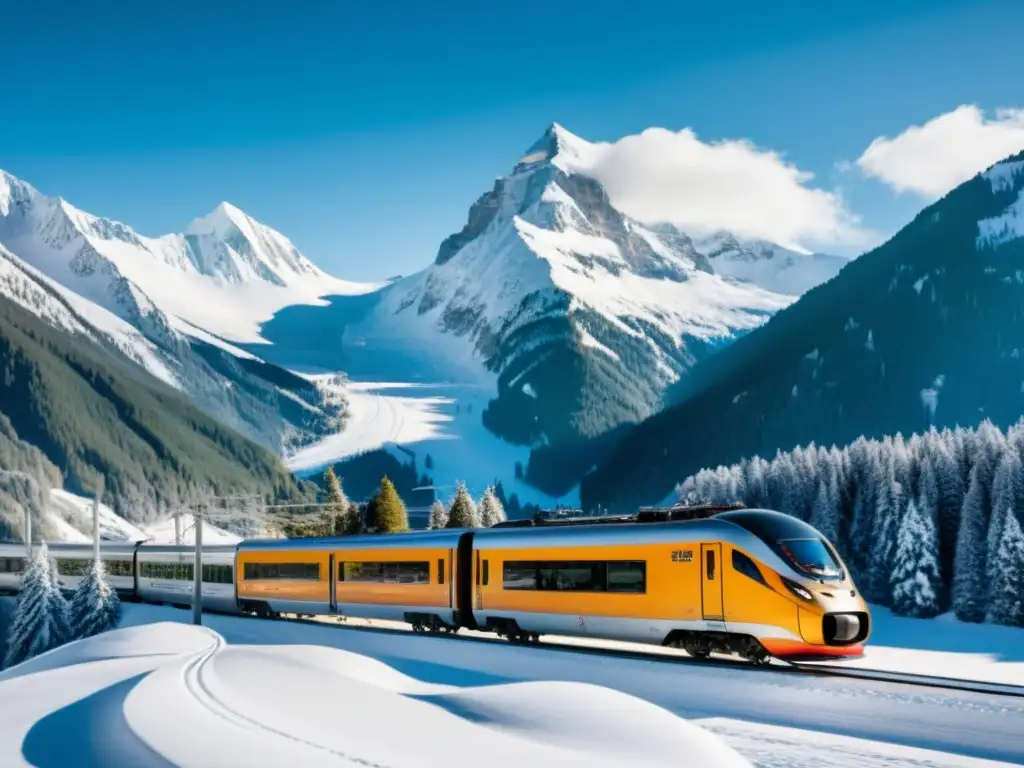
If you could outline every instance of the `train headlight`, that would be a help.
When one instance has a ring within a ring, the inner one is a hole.
[[[803,600],[808,601],[812,601],[813,597],[809,590],[798,584],[783,577],[782,580],[789,591]]]

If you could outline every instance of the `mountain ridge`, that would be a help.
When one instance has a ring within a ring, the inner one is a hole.
[[[1014,424],[1024,406],[1024,349],[1016,345],[1024,320],[1024,216],[1024,152],[991,166],[926,208],[885,243],[850,262],[837,277],[814,288],[761,327],[692,370],[675,404],[632,429],[583,481],[580,494],[586,505],[612,508],[663,499],[681,479],[706,466],[727,465],[756,454],[769,456],[805,444],[845,444],[861,436],[919,432],[934,426],[972,425],[987,417],[1000,427]]]

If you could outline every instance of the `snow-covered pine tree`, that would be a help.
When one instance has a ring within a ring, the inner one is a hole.
[[[940,582],[937,553],[937,537],[934,522],[930,516],[921,510],[919,502],[910,499],[899,525],[897,532],[891,580],[893,611],[899,615],[921,618],[930,618],[939,614],[938,590]]]
[[[340,480],[334,471],[333,466],[329,466],[324,474],[324,484],[326,497],[324,511],[328,524],[329,532],[334,535],[344,535],[349,527],[348,517],[351,512],[351,505],[343,490]]]
[[[479,509],[480,522],[482,527],[490,527],[507,519],[505,512],[492,487],[488,486],[480,500]]]
[[[952,604],[957,618],[963,621],[979,623],[984,620],[987,600],[985,556],[986,543],[987,513],[986,507],[988,494],[983,478],[987,473],[987,457],[982,456],[972,469],[970,484],[963,504],[955,554]]]
[[[891,587],[892,555],[896,542],[896,532],[905,507],[903,488],[895,478],[895,463],[889,447],[889,454],[884,453],[881,459],[882,471],[882,479],[878,486],[875,523],[865,590],[870,601],[890,607],[892,598]]]
[[[119,620],[121,607],[117,593],[107,582],[102,560],[94,560],[85,578],[81,581],[72,598],[70,606],[70,625],[72,634],[75,639],[81,639],[92,636],[113,628]]]
[[[23,576],[9,633],[5,667],[13,666],[66,643],[70,639],[69,614],[66,601],[54,583],[53,564],[44,542],[35,549]]]
[[[446,527],[448,520],[448,511],[444,504],[439,500],[435,500],[430,509],[428,521],[428,529],[434,530]]]
[[[839,526],[838,492],[836,484],[836,478],[833,474],[831,477],[824,476],[819,479],[816,499],[811,517],[811,525],[815,528],[830,542],[836,542]]]
[[[1024,534],[1015,514],[1011,513],[1004,517],[1003,529],[995,555],[994,579],[992,583],[991,599],[988,611],[988,620],[995,623],[1013,626],[1024,626]]]
[[[448,511],[448,521],[446,527],[451,528],[475,528],[480,527],[478,512],[471,496],[463,483],[459,482],[454,496]]]
[[[993,478],[991,497],[991,506],[986,547],[986,575],[989,585],[993,587],[996,576],[997,553],[1004,534],[1004,522],[1007,516],[1016,514],[1022,507],[1021,501],[1024,490],[1024,464],[1015,446],[1009,443],[1000,456]]]

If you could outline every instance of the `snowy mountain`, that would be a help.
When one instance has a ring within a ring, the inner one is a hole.
[[[753,284],[770,291],[788,296],[799,296],[836,275],[849,261],[842,257],[816,253],[799,253],[770,242],[759,240],[744,240],[726,232],[719,232],[712,236],[693,239],[694,248],[708,259],[714,272],[726,278]]]
[[[280,369],[222,340],[226,337],[244,341],[259,340],[258,326],[282,306],[318,301],[318,295],[362,289],[325,275],[302,256],[288,240],[227,203],[189,225],[185,234],[146,239],[125,225],[84,213],[60,198],[46,197],[15,177],[0,171],[0,293],[57,328],[121,352],[157,378],[188,396],[201,409],[276,453],[284,453],[342,426],[345,401],[334,393]]]
[[[1024,174],[1024,152],[994,165],[932,204],[886,243],[850,262],[837,277],[812,290],[761,327],[692,370],[677,391],[678,403],[639,425],[614,448],[584,482],[580,492],[587,506],[625,507],[662,500],[686,476],[702,468],[730,464],[754,455],[770,457],[801,444],[846,444],[858,438],[922,432],[931,427],[974,426],[986,418],[1002,429],[1015,424],[1024,410]]]
[[[665,389],[701,358],[757,326],[794,298],[759,287],[755,279],[724,279],[685,234],[666,226],[645,225],[615,210],[601,184],[586,174],[597,148],[555,124],[470,209],[465,227],[442,242],[431,267],[388,287],[368,317],[346,328],[345,343],[430,349],[444,357],[450,371],[486,373],[497,378],[497,393],[482,417],[490,429],[507,440],[526,445],[595,436],[624,422],[642,419],[659,407]]]

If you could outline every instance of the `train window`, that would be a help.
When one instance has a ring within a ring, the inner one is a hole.
[[[732,565],[734,570],[766,586],[767,584],[756,563],[743,553],[737,550],[732,550]]]
[[[444,569],[445,563],[444,559],[440,559],[437,561],[438,577],[438,583],[442,585],[445,583],[445,578]]]
[[[485,559],[483,562],[483,579],[482,583],[486,586],[489,582],[489,561]]]
[[[608,591],[624,593],[644,593],[646,589],[646,562],[642,561],[608,562]]]
[[[532,562],[504,562],[503,567],[503,590],[536,590],[538,586],[538,571],[537,564]]]
[[[87,574],[91,566],[91,562],[86,560],[57,559],[56,563],[58,574],[65,576],[83,576]]]
[[[320,581],[320,569],[318,563],[254,563],[250,562],[244,564],[244,579],[249,580],[281,580],[304,581]]]
[[[347,582],[380,583],[417,584],[430,584],[429,561],[424,562],[348,562],[340,564],[339,569],[342,576],[341,580]]]
[[[204,564],[202,568],[202,577],[204,582],[221,584],[231,584],[233,581],[233,566],[229,565],[208,565]]]
[[[715,580],[715,553],[712,549],[705,552],[706,574],[708,580]]]
[[[512,562],[503,563],[503,588],[507,590],[525,590],[591,592],[642,593],[646,592],[646,563],[641,561]]]
[[[22,573],[25,569],[25,558],[0,558],[0,572],[5,573]]]
[[[103,560],[104,570],[108,576],[134,576],[133,560]]]
[[[194,567],[192,563],[161,563],[143,562],[140,566],[140,577],[145,578],[168,580],[173,580],[190,581],[194,580]]]

